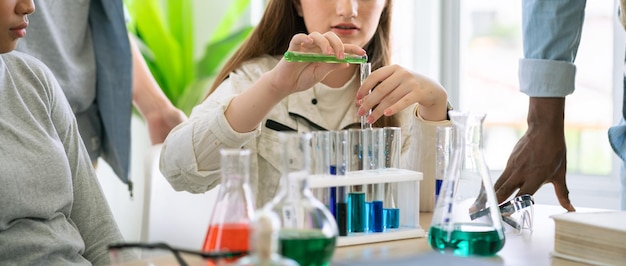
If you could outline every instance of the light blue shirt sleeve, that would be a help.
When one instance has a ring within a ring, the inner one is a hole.
[[[522,22],[524,58],[519,61],[519,73],[520,91],[531,97],[564,97],[574,91],[574,85],[576,68],[574,63],[581,36],[586,0],[523,0]]]

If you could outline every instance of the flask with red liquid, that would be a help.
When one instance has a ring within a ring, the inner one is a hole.
[[[227,251],[232,252],[245,251],[249,251],[249,245],[250,227],[254,211],[253,199],[251,189],[249,184],[250,154],[250,150],[234,149],[221,149],[221,169],[222,181],[209,224],[202,250],[206,252],[211,251]]]

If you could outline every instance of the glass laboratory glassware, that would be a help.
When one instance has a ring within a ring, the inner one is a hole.
[[[340,178],[346,175],[349,153],[349,149],[348,130],[342,130],[340,131],[335,131],[331,132],[331,174],[335,175]],[[339,236],[347,236],[350,229],[350,225],[351,221],[348,212],[348,198],[349,186],[341,186],[336,188],[335,200],[336,199],[335,217],[339,232]]]
[[[350,224],[348,226],[348,233],[360,233],[369,231],[368,220],[368,216],[366,204],[366,190],[363,185],[354,185],[349,188],[348,197],[348,212]],[[352,129],[348,129],[348,159],[346,169],[346,171],[352,173],[367,170],[369,164],[368,157],[363,155],[368,154],[368,145],[364,145],[369,138],[366,130],[350,128]]]
[[[446,170],[443,185],[437,202],[428,236],[429,243],[432,248],[442,253],[450,253],[461,256],[480,255],[494,255],[504,246],[505,238],[501,216],[482,150],[482,124],[486,114],[451,111],[449,115],[455,129],[452,156]]]
[[[436,201],[440,192],[443,181],[446,166],[449,164],[451,153],[452,148],[453,132],[454,127],[450,126],[438,126],[436,130],[437,133],[436,140],[437,141],[436,148],[435,186],[435,192],[434,196]]]
[[[400,168],[401,144],[402,146],[401,131],[401,127],[384,127],[383,132],[384,158],[384,168]],[[384,188],[383,215],[383,221],[384,229],[392,229],[399,228],[400,220],[400,210],[397,206],[398,198],[398,192],[397,183],[385,183]],[[402,199],[405,200],[414,200],[412,199]]]
[[[284,59],[288,62],[312,62],[335,63],[340,63],[361,64],[367,62],[367,55],[362,56],[351,54],[345,54],[344,58],[340,59],[336,58],[334,54],[328,55],[329,54],[313,53],[301,52],[287,51],[284,55]]]
[[[209,251],[249,251],[249,240],[250,224],[254,211],[252,193],[249,184],[250,156],[250,150],[234,149],[221,149],[221,168],[222,182],[209,224],[202,250],[206,252]]]
[[[370,203],[368,221],[370,232],[383,232],[384,228],[383,216],[384,194],[384,183],[378,184],[368,185],[368,200]],[[369,146],[368,151],[369,171],[377,171],[381,172],[385,167],[385,156],[384,133],[384,128],[371,128],[364,131],[369,131],[370,140],[367,144]]]
[[[368,78],[371,73],[371,63],[361,63],[360,66],[360,84],[362,85],[367,78]],[[367,123],[367,119],[366,121],[368,115],[372,113],[370,109],[367,113],[360,117],[361,127],[361,129],[365,129],[367,124],[368,126],[369,124],[369,128],[372,128],[372,125]]]
[[[279,133],[281,153],[281,187],[278,193],[269,203],[264,206],[264,210],[269,210],[277,214],[281,222],[281,228],[279,232],[280,252],[283,256],[291,258],[301,265],[329,265],[336,246],[338,231],[337,225],[334,218],[324,204],[314,197],[308,185],[308,178],[310,169],[310,157],[311,133]]]
[[[267,211],[261,211],[256,214],[251,227],[250,250],[250,254],[239,259],[235,264],[237,266],[298,266],[299,264],[294,260],[281,256],[278,252],[278,233],[280,229],[280,222],[278,217],[275,213]]]
[[[317,131],[311,132],[312,136],[311,141],[311,175],[325,177],[332,175],[333,169],[331,163],[331,136],[329,131]],[[318,200],[322,201],[332,214],[335,215],[335,188],[330,187],[328,188],[318,188],[312,189],[314,195]]]

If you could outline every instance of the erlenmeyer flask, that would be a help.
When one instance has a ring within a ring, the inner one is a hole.
[[[264,211],[269,210],[277,214],[281,222],[281,228],[279,232],[280,252],[283,256],[291,258],[303,266],[329,265],[336,246],[338,232],[337,225],[332,215],[323,203],[316,199],[309,188],[307,180],[309,173],[311,134],[307,133],[302,134],[292,133],[280,133],[279,137],[281,145],[281,187],[275,198],[264,206]]]
[[[278,232],[280,228],[280,224],[279,219],[275,213],[267,211],[261,211],[256,213],[255,218],[251,226],[250,250],[250,254],[239,259],[235,265],[238,266],[298,266],[299,264],[294,260],[281,256],[278,252]]]
[[[492,255],[498,252],[504,245],[505,237],[501,220],[501,216],[482,150],[482,124],[486,114],[470,113],[464,113],[452,110],[449,114],[455,129],[452,156],[446,170],[443,184],[436,205],[428,237],[430,246],[434,249],[444,253],[451,253],[464,256],[473,255]]]
[[[252,193],[249,184],[250,154],[250,150],[232,149],[221,149],[221,167],[222,181],[218,195],[209,224],[202,250],[205,251],[249,251],[249,246],[250,225],[254,212]]]

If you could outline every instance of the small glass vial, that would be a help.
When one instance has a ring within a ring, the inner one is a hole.
[[[443,184],[437,201],[428,237],[429,244],[434,249],[443,253],[449,253],[462,256],[478,255],[487,256],[496,254],[504,246],[505,238],[501,216],[482,150],[482,124],[486,114],[466,113],[451,110],[449,114],[455,129],[452,156],[445,172]]]
[[[210,220],[206,236],[202,250],[206,252],[211,251],[243,251],[247,252],[249,249],[250,225],[254,212],[253,197],[249,184],[250,150],[232,149],[224,149],[220,151],[221,155],[221,165],[222,181]]]
[[[236,262],[235,265],[240,266],[298,266],[299,264],[294,260],[281,256],[278,252],[278,233],[280,229],[280,222],[275,213],[264,211],[260,211],[256,216],[254,221],[252,224],[252,229],[250,241],[250,255],[243,257]]]
[[[264,210],[272,211],[280,218],[281,228],[279,232],[280,252],[283,256],[291,258],[301,265],[314,266],[329,265],[335,249],[338,235],[338,228],[333,216],[324,204],[314,197],[308,185],[308,181],[310,158],[311,133],[279,133],[282,157],[281,162],[281,187],[275,198],[264,206]]]

